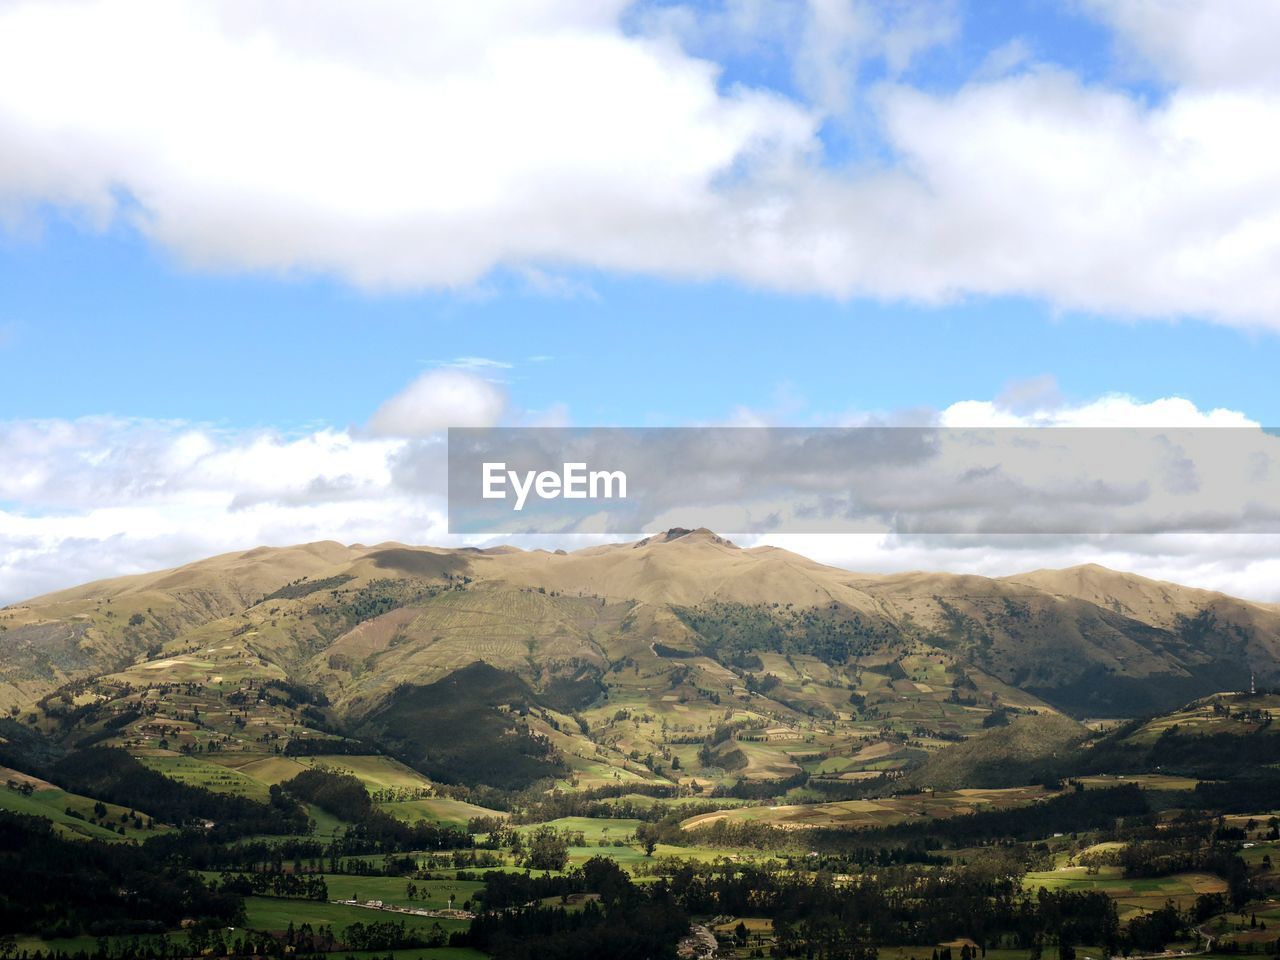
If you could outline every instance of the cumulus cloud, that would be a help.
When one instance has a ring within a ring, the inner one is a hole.
[[[372,542],[397,538],[432,540],[444,533],[444,488],[397,490],[393,480],[393,460],[406,441],[356,436],[347,431],[326,429],[294,437],[269,432],[231,433],[188,423],[94,417],[71,421],[20,421],[0,424],[0,462],[7,464],[0,481],[0,602],[4,602],[93,579],[145,571],[265,543],[284,544],[325,539]]]
[[[964,428],[1088,427],[1186,430],[1194,428],[1241,428],[1258,429],[1261,425],[1241,412],[1223,408],[1202,411],[1186,398],[1169,397],[1143,402],[1123,393],[1110,394],[1082,404],[1066,405],[1056,393],[1056,382],[1051,378],[1037,378],[1008,387],[995,401],[960,401],[945,408],[938,416],[938,423],[943,427]]]
[[[625,36],[618,25],[623,3],[570,0],[475,4],[254,0],[229,6],[207,0],[18,0],[0,8],[0,174],[0,194],[84,207],[100,218],[123,212],[148,234],[198,263],[235,267],[332,271],[364,285],[467,285],[499,264],[590,260],[592,245],[633,229],[643,233],[702,215],[711,181],[758,151],[787,153],[807,144],[813,125],[805,110],[763,90],[717,91],[717,69],[665,43]]]
[[[93,579],[155,569],[258,544],[286,544],[316,540],[449,542],[445,519],[444,428],[494,423],[506,405],[505,388],[460,368],[446,367],[427,371],[378,409],[365,429],[323,428],[296,435],[267,430],[231,431],[181,421],[93,417],[0,422],[0,594],[0,603]],[[467,368],[488,368],[476,358],[464,358]]]
[[[450,426],[467,427],[490,426],[497,422],[506,405],[506,392],[502,386],[465,371],[469,369],[481,369],[498,364],[479,358],[462,358],[457,367],[431,370],[422,374],[404,389],[381,405],[368,421],[368,431],[378,436],[420,437],[432,434]]]
[[[912,85],[904,69],[955,37],[964,6],[888,4],[877,0],[732,1],[715,8],[678,4],[635,10],[622,0],[444,4],[278,0],[11,0],[0,6],[0,207],[63,206],[99,224],[121,218],[193,263],[228,269],[325,272],[368,287],[458,287],[503,267],[561,295],[578,295],[574,281],[545,282],[572,267],[689,278],[723,277],[780,290],[938,302],[968,294],[1033,296],[1066,308],[1128,315],[1199,316],[1239,325],[1280,327],[1280,91],[1272,49],[1280,28],[1274,6],[1243,0],[1082,0],[1081,8],[1109,26],[1132,64],[1158,75],[1167,88],[1154,100],[998,48],[970,81],[950,90]],[[786,92],[725,81],[721,63],[743,48],[785,57],[796,80]],[[833,121],[866,130],[871,149],[850,159],[829,156],[820,132]],[[881,65],[874,83],[858,73],[869,57]]]

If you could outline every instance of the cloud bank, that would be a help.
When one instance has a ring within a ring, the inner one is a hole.
[[[0,6],[0,204],[11,218],[49,204],[100,226],[123,220],[190,263],[215,269],[323,273],[369,288],[460,287],[502,268],[540,277],[576,269],[729,280],[784,291],[937,303],[969,295],[1029,295],[1068,309],[1132,316],[1194,316],[1250,327],[1280,326],[1280,79],[1272,52],[1280,33],[1275,6],[1246,0],[1083,0],[1079,8],[1113,32],[1117,75],[1151,79],[1156,94],[1084,77],[1026,52],[1036,46],[1014,37],[967,80],[944,87],[910,79],[963,38],[964,4],[942,2],[903,8],[880,0],[728,0],[716,6],[580,0],[470,4],[318,0],[8,0]],[[788,83],[726,79],[725,66],[742,49],[761,51],[787,64]],[[852,156],[828,148],[831,130],[854,131]]]
[[[102,417],[0,423],[0,594],[0,604],[98,578],[159,569],[230,551],[327,539],[368,543],[387,541],[458,546],[492,539],[448,535],[445,425],[522,422],[523,414],[494,406],[502,387],[454,367],[426,373],[381,408],[399,411],[394,430],[374,431],[371,424],[288,435],[266,431],[224,431],[204,424]],[[998,575],[1086,560],[1262,599],[1280,600],[1280,537],[1262,534],[1003,535],[982,533],[951,536],[873,534],[747,536],[742,543],[772,542],[850,569],[880,571],[927,568]],[[993,401],[962,401],[927,417],[930,424],[956,426],[1030,426],[1255,427],[1233,410],[1200,410],[1181,397],[1142,402],[1119,394],[1072,406],[1053,399],[1052,386],[1040,383],[1010,390]],[[1213,462],[1213,445],[1199,462],[1193,449],[1172,473],[1198,476],[1208,491],[1227,464]],[[574,548],[611,538],[587,534],[517,538],[519,545]],[[953,489],[916,490],[926,509],[956,510]],[[734,514],[700,515],[697,521],[733,534]]]

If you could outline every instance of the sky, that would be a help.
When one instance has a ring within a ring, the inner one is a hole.
[[[733,0],[716,3],[532,0],[462,4],[326,0],[4,0],[0,5],[0,603],[97,578],[183,563],[212,553],[317,539],[452,544],[435,475],[447,426],[843,425],[863,422],[1280,425],[1280,100],[1280,7],[1266,0]],[[1278,542],[1263,535],[925,539],[889,535],[772,538],[828,562],[869,571],[927,568],[997,574],[1094,561],[1271,601],[1280,600]]]

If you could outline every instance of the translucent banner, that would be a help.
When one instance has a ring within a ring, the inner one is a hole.
[[[1008,428],[858,427],[854,428],[526,428],[450,429],[448,440],[449,524],[451,533],[641,533],[678,526],[745,533],[1026,533],[1089,534],[1185,532],[1280,532],[1280,440],[1272,431],[1252,428]]]

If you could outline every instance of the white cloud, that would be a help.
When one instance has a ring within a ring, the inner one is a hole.
[[[811,99],[829,113],[843,114],[848,108],[861,64],[877,40],[880,25],[875,22],[874,11],[869,5],[849,3],[844,0],[813,0],[803,40],[805,56],[797,60],[797,79]]]
[[[369,420],[368,430],[376,436],[420,437],[437,432],[450,426],[469,427],[491,426],[497,422],[506,405],[506,392],[501,386],[460,369],[449,368],[426,371],[402,391],[383,403]],[[475,363],[478,358],[466,358],[472,361],[467,367],[473,368],[491,366],[489,362]]]
[[[1121,93],[1086,86],[1070,74],[1043,68],[940,96],[901,87],[885,88],[881,101],[887,131],[913,176],[886,175],[882,184],[903,227],[885,231],[881,281],[867,280],[883,294],[939,299],[965,292],[1038,294],[1066,307],[1131,314],[1200,315],[1236,322],[1280,326],[1280,281],[1265,266],[1280,250],[1280,98],[1247,91],[1180,91],[1152,109]],[[846,185],[848,205],[866,202],[857,185]]]
[[[351,436],[350,432],[325,429],[294,438],[268,432],[227,433],[185,423],[97,417],[71,421],[21,421],[0,424],[0,502],[12,505],[0,511],[0,603],[93,579],[157,569],[218,553],[263,544],[285,544],[323,539],[374,542],[396,537],[432,541],[444,533],[444,487],[399,489],[393,479],[393,461],[406,441]]]
[[[623,3],[572,2],[461,4],[248,1],[229,6],[204,0],[21,0],[0,6],[0,195],[78,205],[104,218],[117,208],[117,190],[137,200],[139,227],[195,262],[219,266],[333,271],[368,285],[467,285],[499,264],[590,260],[590,249],[610,236],[703,215],[709,182],[760,149],[791,151],[807,145],[813,126],[805,110],[763,91],[716,91],[716,68],[661,42],[623,36],[617,21]]]
[[[891,76],[902,74],[922,52],[950,41],[958,34],[959,22],[953,3],[947,0],[906,4],[849,0],[808,0],[803,32],[795,56],[797,80],[809,99],[830,115],[841,116],[850,109],[860,72],[867,61],[881,60]]]
[[[370,287],[465,286],[502,267],[557,295],[591,295],[560,272],[579,267],[689,278],[723,277],[782,290],[938,302],[966,294],[1029,295],[1068,308],[1129,315],[1200,316],[1242,325],[1280,327],[1280,86],[1272,50],[1280,33],[1275,5],[1245,0],[1081,0],[1171,84],[1155,102],[1016,56],[952,92],[919,89],[901,80],[862,90],[857,72],[873,57],[891,77],[956,31],[949,5],[815,0],[802,5],[735,0],[712,12],[671,4],[636,19],[623,0],[440,4],[275,0],[9,0],[0,7],[0,208],[50,203],[81,211],[98,224],[120,216],[193,263],[228,269],[324,271]],[[786,56],[805,100],[722,82],[715,57],[732,55]],[[833,118],[873,132],[878,160],[842,166],[824,155],[817,131]]]
[[[463,370],[444,368],[428,371],[384,404],[364,430],[322,428],[296,436],[270,431],[228,431],[186,422],[105,417],[0,422],[0,593],[0,603],[93,579],[167,567],[217,553],[266,544],[287,544],[324,539],[374,543],[395,538],[415,542],[453,542],[447,538],[443,430],[446,426],[494,424],[505,408],[505,388]]]
[[[463,356],[447,361],[439,362],[439,366],[453,368],[470,371],[489,370],[493,371],[509,369],[514,365],[509,362],[489,358],[476,356]]]
[[[1201,411],[1191,401],[1176,396],[1144,402],[1125,394],[1111,394],[1083,404],[1065,406],[1052,391],[1037,397],[1019,390],[1011,397],[1007,392],[995,401],[960,401],[940,412],[938,421],[943,427],[972,428],[1003,427],[1124,427],[1162,429],[1215,427],[1256,428],[1261,425],[1240,412],[1222,408]],[[1050,385],[1040,379],[1028,386],[1046,388]]]
[[[1083,4],[1115,28],[1132,53],[1168,81],[1212,88],[1280,87],[1280,62],[1275,55],[1276,36],[1280,35],[1280,7],[1268,0],[1083,0]]]

